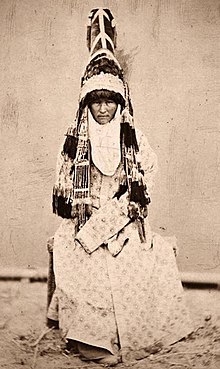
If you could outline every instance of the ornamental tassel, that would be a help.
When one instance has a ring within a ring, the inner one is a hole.
[[[72,135],[69,135],[67,134],[66,140],[65,140],[63,148],[63,153],[69,155],[67,156],[73,160],[75,159],[76,155],[78,142],[78,138]]]
[[[56,187],[54,187],[53,192],[53,198],[52,203],[53,209],[53,213],[64,218],[71,218],[72,208],[72,206],[70,196],[64,195],[64,193],[60,192],[60,190]]]
[[[70,202],[67,202],[67,201],[64,197],[60,196],[58,196],[58,215],[64,218],[71,218],[71,213],[72,207]]]
[[[144,186],[142,181],[138,180],[135,180],[131,182],[131,188],[130,201],[136,202],[136,203],[140,204],[141,207],[144,208],[150,203],[150,197],[149,197],[147,192],[146,191],[146,187]]]
[[[146,187],[143,181],[143,171],[138,160],[138,153],[139,149],[133,124],[133,118],[131,114],[132,112],[128,105],[124,112],[123,118],[123,122],[121,125],[121,134],[120,138],[121,142],[122,157],[124,162],[124,166],[127,179],[126,183],[128,188],[129,196],[128,214],[131,219],[136,222],[138,228],[138,232],[140,239],[142,243],[146,242],[146,234],[145,230],[144,219],[147,215],[147,206],[150,202],[150,199],[146,191]],[[120,186],[118,191],[115,195],[118,199],[123,190],[125,191],[125,187]]]
[[[150,202],[150,199],[147,192],[146,191],[146,187],[144,184],[143,179],[143,175],[141,172],[140,164],[139,162],[138,168],[135,164],[132,170],[131,176],[132,178],[131,182],[131,186],[130,201],[132,201],[140,205],[141,208],[145,208]]]
[[[120,182],[118,191],[117,191],[113,197],[115,197],[119,200],[122,195],[125,194],[128,189],[128,186],[126,174],[124,170],[123,170],[121,174]]]
[[[73,204],[72,217],[75,217],[77,219],[76,224],[76,232],[84,225],[91,215],[92,211],[90,195],[90,148],[88,140],[87,112],[87,109],[80,117],[78,124],[78,134],[79,138],[77,148],[76,156],[73,167],[74,171],[73,188]]]

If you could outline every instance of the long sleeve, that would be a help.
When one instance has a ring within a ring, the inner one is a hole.
[[[112,237],[116,234],[130,222],[130,220],[127,215],[127,207],[124,201],[119,201],[115,198],[110,200],[103,206],[97,210],[76,235],[75,240],[79,241],[80,243],[88,253],[91,253],[97,249],[101,244],[106,243]]]
[[[154,180],[155,174],[156,174],[158,169],[157,156],[153,150],[152,149],[146,137],[140,130],[136,129],[137,135],[137,139],[139,146],[139,154],[141,162],[141,166],[144,171],[144,181],[147,187],[147,191],[150,195],[152,192],[154,184]]]
[[[70,141],[73,143],[74,137],[68,134],[70,130],[74,131],[72,125],[68,131],[64,143],[61,148],[57,159],[56,172],[56,177],[55,184],[53,188],[53,212],[63,218],[72,218],[72,205],[71,205],[73,193],[73,177],[72,170],[74,161],[70,154],[69,156],[68,148],[70,149],[72,145],[67,146]],[[75,146],[73,144],[72,147],[73,147],[72,151],[75,150]]]
[[[70,175],[71,169],[73,165],[73,160],[63,153],[63,148],[64,144],[63,142],[57,157],[56,167],[55,186],[59,188],[60,187],[64,188],[64,190],[68,192],[72,190],[72,178]]]

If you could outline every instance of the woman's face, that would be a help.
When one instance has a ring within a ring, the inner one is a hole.
[[[91,112],[95,120],[101,125],[107,124],[108,123],[113,119],[117,109],[117,105],[114,101],[110,99],[100,98],[101,99],[91,104],[90,107]]]

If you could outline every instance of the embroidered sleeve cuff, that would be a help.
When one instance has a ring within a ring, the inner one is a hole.
[[[94,214],[91,217],[77,234],[75,238],[84,248],[88,253],[92,253],[94,251],[102,244],[106,242],[110,238],[120,231],[130,220],[127,216],[127,207],[125,203],[121,202],[116,199],[113,199],[109,201]]]

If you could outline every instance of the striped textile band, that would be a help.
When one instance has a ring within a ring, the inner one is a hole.
[[[118,61],[114,55],[110,50],[106,49],[100,49],[95,52],[95,53],[91,55],[88,61],[88,64],[93,60],[96,58],[99,59],[97,58],[105,57],[114,61],[117,66],[118,66],[120,70],[121,68],[121,67]]]

